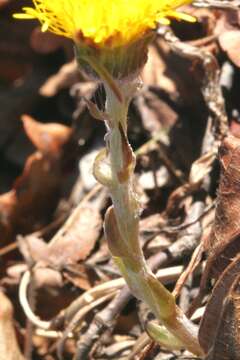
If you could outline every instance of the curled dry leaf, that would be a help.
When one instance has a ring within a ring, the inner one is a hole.
[[[62,178],[61,174],[62,170],[61,165],[62,151],[64,144],[69,141],[71,134],[71,130],[63,125],[55,124],[41,124],[27,116],[23,116],[23,121],[25,130],[28,136],[39,150],[27,158],[22,174],[17,178],[11,191],[0,196],[0,226],[3,236],[7,241],[9,237],[17,232],[22,232],[31,231],[39,221],[45,221],[47,217],[54,209],[57,203],[60,187],[62,182]]]
[[[59,156],[61,152],[63,146],[69,139],[71,135],[72,131],[69,127],[56,123],[52,123],[44,124],[39,122],[35,120],[31,117],[27,115],[23,115],[22,118],[23,124],[25,131],[29,138],[38,150],[44,154],[48,154],[55,155]]]
[[[60,287],[62,284],[62,278],[59,270],[65,268],[70,270],[67,274],[67,278],[75,283],[74,271],[72,276],[71,273],[71,265],[76,265],[76,263],[87,258],[94,247],[99,237],[102,227],[102,220],[98,207],[90,206],[81,206],[75,209],[75,210],[64,225],[49,243],[47,244],[42,240],[33,235],[25,237],[19,237],[19,243],[20,249],[25,258],[28,263],[36,263],[34,270],[34,275],[37,288],[38,287],[50,286],[51,287]],[[86,279],[82,281],[85,287],[89,285]]]
[[[98,209],[90,205],[83,207],[77,208],[73,214],[68,220],[66,224],[60,230],[49,244],[48,249],[48,258],[53,265],[64,266],[67,264],[72,264],[84,259],[88,256],[95,245],[100,233],[102,226],[102,219]]]
[[[228,266],[222,274],[214,287],[211,297],[208,303],[200,326],[199,335],[199,341],[207,356],[207,360],[240,360],[240,345],[239,341],[240,331],[240,312],[239,314],[240,300],[239,274],[240,272],[240,256],[238,255]]]
[[[25,360],[21,353],[19,347],[17,343],[16,336],[13,323],[13,308],[11,303],[7,297],[0,290],[0,305],[1,303],[0,312],[0,360]]]
[[[0,225],[3,229],[3,239],[7,240],[8,236],[16,232],[24,232],[30,230],[38,220],[43,219],[54,209],[58,196],[60,181],[59,167],[49,162],[41,153],[37,152],[29,157],[27,161],[23,172],[21,176],[16,179],[13,190],[0,196]]]
[[[224,270],[224,269],[230,262],[232,257],[239,252],[239,245],[240,225],[239,221],[240,201],[239,193],[240,187],[240,139],[230,135],[224,139],[220,148],[219,152],[221,168],[221,174],[217,200],[214,224],[210,235],[206,244],[205,244],[208,251],[208,257],[205,275],[205,277],[211,276],[215,277]]]

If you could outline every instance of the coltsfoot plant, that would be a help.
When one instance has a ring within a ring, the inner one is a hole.
[[[150,325],[147,332],[157,341],[172,349],[186,348],[196,355],[201,355],[202,351],[198,342],[197,329],[176,304],[173,296],[156,278],[146,264],[139,240],[139,205],[137,196],[135,192],[134,179],[135,157],[127,137],[127,118],[129,103],[140,85],[139,74],[147,59],[148,44],[154,36],[154,31],[159,23],[169,24],[169,18],[175,18],[190,21],[195,21],[191,16],[177,11],[178,7],[191,1],[184,0],[33,0],[33,7],[23,8],[23,13],[14,16],[23,19],[38,19],[42,25],[42,31],[49,30],[57,34],[72,38],[76,51],[76,57],[80,67],[92,76],[102,80],[106,94],[106,102],[104,115],[107,131],[106,138],[106,149],[100,152],[95,161],[93,172],[97,180],[102,184],[108,187],[112,200],[112,206],[108,209],[105,219],[105,232],[111,254],[132,292],[136,297],[147,303],[159,321],[160,325]]]

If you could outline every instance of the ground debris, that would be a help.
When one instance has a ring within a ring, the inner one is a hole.
[[[15,23],[11,18],[12,12],[19,12],[19,2],[15,0],[1,0],[0,5],[2,31],[0,35],[0,255],[1,260],[0,299],[0,360],[55,360],[60,359],[89,360],[181,360],[194,359],[188,352],[171,352],[153,342],[147,334],[148,322],[154,321],[154,316],[138,300],[134,299],[110,256],[102,228],[104,215],[110,203],[108,191],[96,183],[91,170],[94,156],[104,147],[105,119],[109,116],[104,111],[105,94],[101,85],[79,70],[75,61],[71,41],[46,32],[42,33],[35,22]],[[141,204],[140,238],[144,253],[151,268],[175,295],[179,305],[199,326],[199,341],[206,354],[205,360],[239,360],[239,190],[240,108],[239,101],[240,85],[239,26],[240,12],[236,1],[196,0],[186,11],[198,19],[195,23],[172,22],[170,27],[160,26],[156,38],[150,47],[148,62],[142,72],[143,85],[131,103],[129,114],[129,138],[136,155],[136,188]],[[123,137],[127,165],[130,155],[128,145]],[[119,173],[123,180],[126,174]]]

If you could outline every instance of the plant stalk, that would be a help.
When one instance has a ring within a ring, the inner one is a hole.
[[[106,151],[100,154],[97,158],[94,165],[94,173],[97,180],[103,184],[108,185],[113,205],[107,212],[105,219],[105,232],[110,251],[115,261],[132,292],[137,298],[147,303],[150,308],[163,326],[161,332],[161,337],[165,330],[165,335],[171,342],[171,348],[175,347],[179,350],[179,344],[198,356],[204,355],[198,341],[198,329],[184,314],[176,304],[174,296],[158,281],[147,265],[141,247],[139,240],[139,215],[140,211],[139,206],[138,197],[135,190],[134,178],[135,158],[127,137],[127,114],[130,101],[139,85],[136,80],[131,82],[126,80],[125,82],[119,82],[120,91],[123,96],[121,103],[110,87],[105,83],[106,97],[106,111],[108,119],[106,123],[108,131],[106,135]]]

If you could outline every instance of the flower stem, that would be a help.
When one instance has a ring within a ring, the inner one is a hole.
[[[168,336],[169,341],[174,342],[179,349],[179,343],[196,355],[202,355],[203,353],[198,341],[197,334],[197,328],[184,314],[176,304],[174,296],[158,281],[147,265],[139,241],[139,204],[135,188],[133,175],[135,166],[135,157],[127,138],[127,116],[129,103],[138,86],[136,81],[131,83],[127,81],[119,84],[121,93],[124,94],[124,100],[120,102],[110,87],[105,84],[106,96],[106,111],[108,115],[107,126],[108,132],[106,136],[106,151],[104,156],[99,156],[95,162],[94,167],[94,173],[96,177],[100,182],[109,187],[113,205],[107,212],[105,219],[105,232],[110,251],[115,261],[132,292],[139,299],[146,302],[157,318],[166,328],[166,335],[168,332],[174,336]]]

